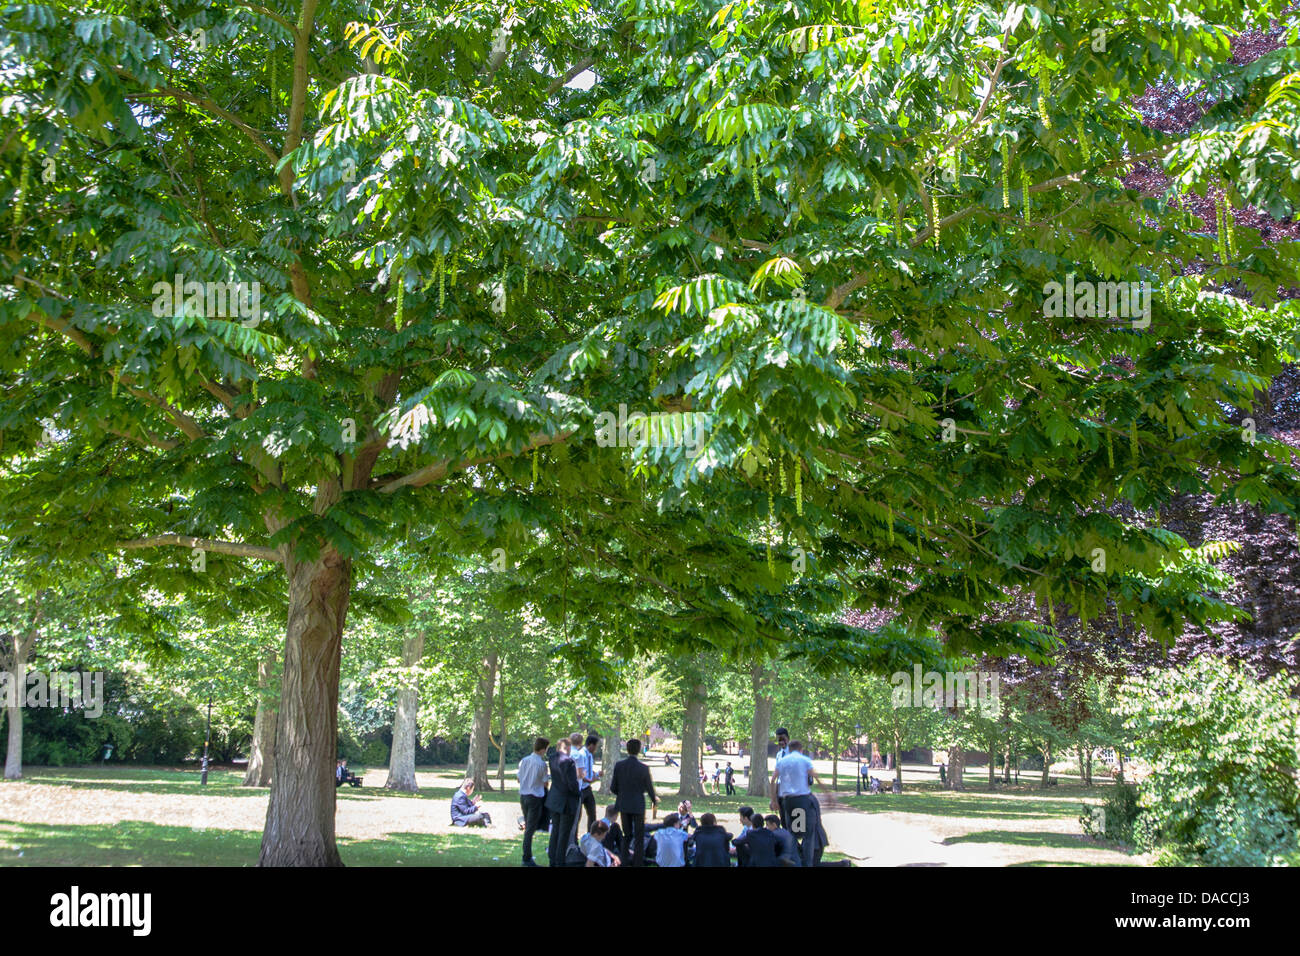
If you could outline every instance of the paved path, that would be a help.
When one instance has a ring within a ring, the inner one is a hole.
[[[854,859],[855,866],[880,867],[913,866],[1005,866],[1024,863],[1141,865],[1143,860],[1091,843],[1071,828],[1070,821],[1054,820],[1030,821],[1012,818],[927,816],[894,812],[866,812],[841,805],[823,809],[823,820],[832,848]],[[1026,842],[1010,842],[992,836],[995,830]],[[1053,845],[1034,845],[1040,837]]]

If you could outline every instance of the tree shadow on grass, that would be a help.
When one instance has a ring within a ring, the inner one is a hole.
[[[259,831],[169,826],[129,820],[110,825],[55,825],[0,822],[0,866],[214,866],[233,867],[254,866],[258,860],[262,835]],[[511,831],[475,831],[447,833],[391,833],[378,840],[337,839],[343,863],[353,866],[510,866],[519,864],[520,845]],[[544,851],[545,833],[538,836]]]
[[[967,843],[982,844],[1000,844],[1046,848],[1092,849],[1095,845],[1086,841],[1082,836],[1052,832],[1030,831],[986,830],[943,839],[942,844],[948,846]]]

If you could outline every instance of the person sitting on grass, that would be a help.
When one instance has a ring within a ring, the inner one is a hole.
[[[718,825],[714,814],[705,812],[700,819],[700,824],[693,836],[696,849],[693,865],[697,867],[730,867],[729,843],[733,836],[722,827]]]
[[[686,847],[691,838],[688,832],[683,829],[680,816],[676,813],[670,813],[665,818],[662,826],[654,829],[654,836],[657,844],[656,865],[662,867],[686,867]],[[648,827],[647,832],[652,830]]]
[[[696,819],[690,810],[692,806],[690,800],[683,800],[679,805],[677,814],[683,828],[688,831],[698,826]]]
[[[777,864],[781,866],[802,866],[801,855],[794,836],[789,830],[781,826],[781,820],[778,815],[767,815],[765,819],[766,829],[772,833],[778,843]]]
[[[347,762],[345,758],[339,758],[336,767],[336,787],[348,784],[354,787],[360,787],[363,781],[350,771],[347,766]]]
[[[489,814],[480,808],[481,797],[474,797],[474,783],[472,778],[466,778],[461,786],[453,797],[451,805],[451,820],[453,825],[458,827],[479,826],[491,826],[491,819]]]
[[[586,858],[585,867],[619,867],[622,862],[620,858],[609,851],[605,844],[606,839],[610,831],[609,825],[604,818],[593,823],[590,831],[582,837],[578,847]]]
[[[731,842],[736,849],[738,864],[749,867],[778,867],[778,853],[780,845],[774,833],[765,827],[763,815],[754,812],[750,829]]]
[[[619,813],[616,803],[608,806],[603,819],[608,829],[604,844],[607,851],[616,856],[623,857],[623,832],[619,822]]]

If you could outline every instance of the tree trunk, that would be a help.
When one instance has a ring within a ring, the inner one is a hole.
[[[700,757],[702,747],[707,699],[707,688],[702,679],[691,677],[687,692],[683,731],[680,773],[679,798],[704,797],[704,791],[699,779]]]
[[[990,739],[988,743],[988,788],[991,792],[995,788],[996,760],[996,739]]]
[[[1092,748],[1088,747],[1085,754],[1086,758],[1085,771],[1085,785],[1091,787],[1093,782],[1092,779],[1092,765],[1093,755]]]
[[[1118,746],[1115,749],[1116,756],[1118,764],[1118,770],[1117,783],[1124,784],[1124,764],[1122,752]]]
[[[602,749],[602,758],[601,767],[602,771],[601,782],[602,792],[608,792],[608,787],[613,775],[613,767],[623,755],[623,743],[621,735],[622,727],[621,714],[615,714],[612,734],[606,735]]]
[[[272,685],[277,654],[277,650],[269,650],[258,663],[258,691],[257,706],[248,764],[242,786],[249,787],[269,787],[273,781],[277,717]]]
[[[507,715],[505,697],[505,688],[504,665],[503,662],[499,672],[499,691],[498,700],[500,717],[499,728],[499,742],[498,771],[497,775],[498,783],[498,789],[504,791],[505,787],[506,755],[507,727]]]
[[[1048,785],[1050,773],[1051,753],[1050,745],[1042,750],[1043,758],[1043,765],[1040,786],[1045,789]]]
[[[419,688],[417,670],[423,657],[426,637],[424,630],[416,630],[403,640],[403,663],[404,669],[397,695],[397,704],[393,727],[393,735],[386,789],[418,793],[415,771],[415,758],[418,739]]]
[[[470,739],[466,777],[473,780],[476,790],[487,791],[492,790],[488,775],[488,765],[492,710],[495,693],[498,652],[494,649],[482,657],[481,668],[475,699],[475,709]]]
[[[1010,784],[1011,780],[1011,750],[1010,735],[1008,735],[1004,749],[1003,755],[1004,759],[1003,776],[1003,780],[1004,784]]]
[[[26,688],[26,676],[27,652],[30,642],[14,635],[12,639],[10,677],[10,698],[6,709],[8,721],[8,731],[7,750],[4,771],[4,780],[19,780],[22,776],[23,710]]]
[[[289,587],[289,609],[275,750],[276,763],[259,861],[261,866],[342,866],[335,840],[335,766],[338,742],[337,735],[338,684],[342,634],[350,597],[351,562],[335,552],[326,551],[313,561],[298,561],[290,551],[285,560]]]
[[[893,790],[897,793],[902,793],[901,735],[901,727],[895,710],[893,720],[893,738],[892,761],[894,765],[895,779]]]
[[[769,795],[768,750],[772,704],[771,685],[774,674],[764,663],[757,663],[751,669],[751,684],[754,701],[754,714],[752,726],[750,768],[747,795],[765,797]]]
[[[964,752],[960,744],[952,746],[949,751],[948,782],[948,789],[955,791],[964,791],[963,775],[964,771]]]

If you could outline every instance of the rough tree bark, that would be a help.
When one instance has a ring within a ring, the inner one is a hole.
[[[680,767],[680,782],[678,794],[679,798],[691,798],[705,796],[699,779],[700,759],[707,701],[707,687],[702,679],[691,678],[687,688]]]
[[[325,550],[312,561],[299,560],[291,551],[285,558],[289,587],[289,607],[281,694],[275,746],[276,764],[259,860],[260,866],[342,866],[335,840],[335,792],[334,769],[337,745],[338,684],[342,634],[350,597],[351,562],[332,550]]]
[[[492,741],[498,750],[498,767],[497,774],[498,788],[504,792],[505,786],[507,729],[507,716],[505,694],[504,662],[502,662],[498,673],[499,680],[498,709],[500,717],[499,724],[499,743]]]
[[[1049,745],[1048,747],[1042,749],[1043,763],[1040,787],[1047,788],[1049,779],[1051,759],[1051,749]]]
[[[624,756],[622,735],[622,720],[621,715],[615,715],[612,733],[606,736],[603,743],[601,767],[602,771],[601,782],[602,792],[607,792],[609,783],[612,779],[614,765]]]
[[[965,756],[961,745],[954,745],[949,751],[947,788],[954,791],[964,791],[964,782],[963,777]]]
[[[19,780],[22,776],[23,720],[23,708],[25,699],[28,658],[38,632],[34,629],[24,636],[12,635],[4,656],[9,664],[10,693],[6,711],[8,723],[7,750],[4,771],[4,780]]]
[[[754,715],[752,724],[750,769],[747,794],[767,798],[769,791],[768,752],[772,703],[771,686],[774,674],[764,663],[757,663],[751,669],[751,684],[754,701]]]
[[[488,768],[492,710],[495,695],[498,654],[496,649],[492,649],[481,659],[481,668],[475,696],[475,707],[470,739],[466,777],[471,778],[477,790],[488,791],[492,789],[488,774]]]
[[[418,667],[423,657],[426,637],[422,629],[406,636],[403,643],[403,660],[404,672],[398,692],[386,789],[410,792],[418,792],[415,772],[415,756],[418,739],[417,721],[419,708]]]
[[[276,706],[273,700],[272,683],[277,656],[276,650],[269,650],[258,663],[258,698],[249,760],[242,786],[249,787],[269,787],[273,781],[277,716]]]

